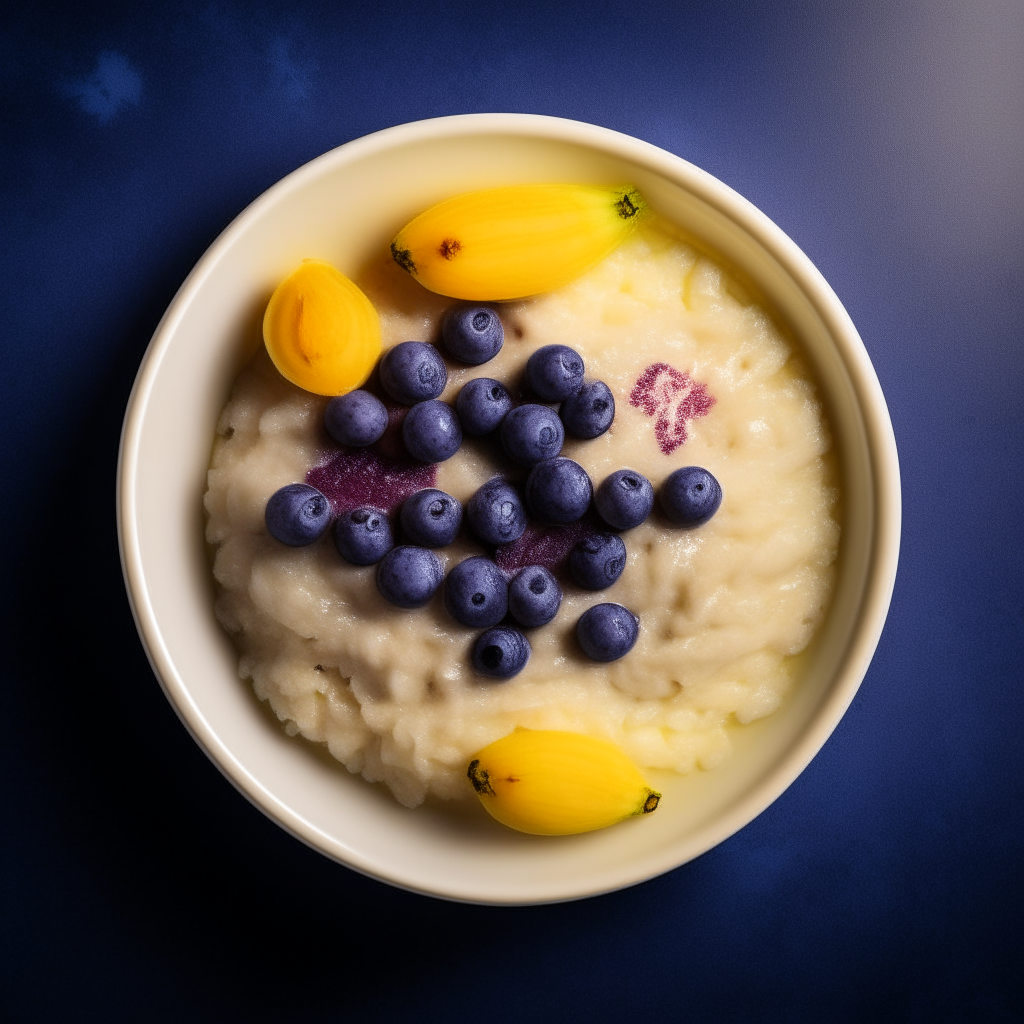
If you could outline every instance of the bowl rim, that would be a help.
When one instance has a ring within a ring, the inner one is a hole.
[[[581,899],[635,885],[669,871],[719,844],[754,819],[791,785],[829,738],[858,691],[879,641],[893,593],[899,554],[901,526],[901,482],[894,431],[879,381],[852,319],[822,274],[791,238],[758,208],[708,172],[659,147],[608,128],[547,115],[510,113],[482,113],[445,116],[397,125],[347,142],[309,161],[276,182],[239,213],[207,249],[178,290],[156,328],[142,360],[126,408],[119,447],[116,494],[118,544],[128,600],[144,650],[163,691],[189,733],[212,762],[246,798],[282,828],[317,851],[365,875],[409,891],[459,902],[498,905],[523,905]],[[416,879],[382,871],[356,851],[342,846],[273,794],[245,768],[204,717],[179,674],[156,617],[142,564],[135,501],[140,438],[149,400],[176,327],[213,268],[260,213],[322,173],[326,166],[340,166],[417,141],[490,134],[545,139],[588,147],[631,162],[672,182],[737,224],[780,264],[822,321],[836,347],[862,415],[872,475],[874,522],[858,617],[832,686],[790,749],[775,762],[774,769],[704,832],[702,849],[682,858],[667,855],[653,868],[614,884],[543,899],[483,899],[425,886]]]

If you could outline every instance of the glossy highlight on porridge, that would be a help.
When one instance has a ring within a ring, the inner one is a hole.
[[[615,400],[616,415],[608,432],[587,441],[567,437],[562,453],[585,468],[595,485],[626,466],[659,485],[678,468],[697,464],[713,472],[725,494],[716,516],[697,530],[678,529],[659,511],[626,533],[626,566],[613,586],[596,594],[575,584],[564,563],[576,542],[597,528],[593,512],[579,522],[549,528],[533,522],[514,543],[488,551],[463,532],[438,554],[446,570],[469,556],[489,554],[507,575],[526,565],[544,565],[557,575],[565,595],[557,618],[528,632],[533,655],[519,676],[498,684],[474,674],[467,655],[479,631],[459,625],[444,610],[440,592],[423,608],[400,612],[381,597],[374,583],[374,567],[348,565],[327,535],[308,547],[285,548],[266,533],[266,502],[279,487],[302,480],[326,494],[336,516],[368,503],[393,514],[404,499],[423,487],[436,487],[465,503],[482,484],[499,474],[521,485],[527,474],[513,469],[492,437],[467,437],[456,457],[430,466],[409,459],[398,440],[405,411],[390,402],[388,430],[370,449],[341,449],[322,429],[326,401],[283,380],[263,352],[240,374],[220,419],[205,499],[217,583],[217,615],[240,649],[239,671],[293,733],[324,744],[350,770],[387,784],[400,802],[415,807],[430,793],[446,799],[473,796],[465,765],[474,754],[518,728],[570,731],[614,742],[641,767],[685,772],[712,767],[728,755],[730,723],[746,723],[775,711],[797,678],[794,657],[807,646],[829,603],[839,536],[839,504],[828,429],[809,374],[765,312],[746,302],[721,268],[652,219],[585,275],[552,293],[496,306],[505,325],[505,346],[485,368],[450,363],[442,399],[452,404],[464,383],[482,375],[501,381],[516,399],[528,357],[544,345],[572,345],[586,360],[587,376],[607,383]],[[404,341],[435,341],[450,300],[427,293],[384,258],[359,280],[379,314],[384,351]],[[606,600],[624,605],[641,618],[640,636],[626,658],[601,664],[584,657],[574,627],[586,610]]]

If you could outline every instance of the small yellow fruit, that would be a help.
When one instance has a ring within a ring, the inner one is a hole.
[[[263,323],[264,342],[272,361],[284,377],[301,388],[317,394],[334,396],[344,394],[360,386],[369,376],[381,352],[381,333],[378,315],[369,300],[355,284],[325,261],[307,259],[277,287],[268,304]]]
[[[485,809],[500,822],[515,830],[538,835],[567,835],[603,828],[629,817],[654,812],[662,795],[649,788],[636,765],[613,743],[576,733],[521,728],[481,750],[468,766],[468,775]]]
[[[571,282],[608,255],[632,230],[646,205],[636,189],[625,187],[612,188],[575,185],[518,185],[467,193],[441,202],[415,217],[391,242],[393,259],[429,290],[455,298],[470,300],[509,300],[551,291]]]

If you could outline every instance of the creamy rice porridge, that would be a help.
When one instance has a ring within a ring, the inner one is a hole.
[[[419,487],[436,486],[464,502],[494,474],[524,480],[492,439],[467,438],[454,458],[431,468],[406,463],[387,435],[373,451],[341,451],[321,427],[326,399],[297,389],[278,374],[263,351],[239,376],[220,419],[205,499],[217,583],[217,616],[240,650],[239,672],[293,733],[321,743],[351,771],[387,784],[400,802],[415,807],[430,793],[443,798],[472,797],[465,766],[474,753],[519,726],[580,732],[614,741],[640,766],[685,772],[717,765],[729,753],[728,725],[761,718],[777,708],[797,677],[795,656],[807,646],[830,601],[839,536],[839,500],[827,425],[807,370],[764,312],[736,297],[742,293],[720,268],[652,219],[587,275],[555,293],[499,306],[506,344],[494,360],[476,368],[449,363],[448,403],[472,377],[495,377],[515,392],[528,356],[545,343],[569,344],[584,356],[587,378],[606,381],[616,398],[616,417],[609,432],[589,442],[567,438],[562,454],[582,464],[596,485],[624,466],[646,475],[656,487],[679,466],[702,465],[719,479],[725,496],[716,516],[696,530],[675,529],[657,510],[643,525],[623,534],[628,554],[625,572],[607,591],[585,592],[557,569],[566,596],[553,623],[527,632],[534,651],[524,671],[504,683],[476,676],[467,655],[479,631],[460,626],[443,610],[440,590],[425,608],[403,612],[384,601],[374,584],[375,567],[354,567],[340,559],[329,533],[307,548],[288,548],[269,537],[263,520],[267,499],[282,485],[305,480],[329,494],[336,513],[364,504],[393,507]],[[385,348],[407,340],[436,341],[440,316],[452,301],[427,292],[384,257],[357,279],[380,313]],[[628,656],[606,665],[587,660],[574,639],[576,622],[586,609],[605,600],[625,605],[640,617],[640,638]],[[593,523],[545,531],[532,526],[522,540],[495,555],[500,568],[557,563]],[[447,569],[470,555],[489,553],[463,534],[438,553]]]

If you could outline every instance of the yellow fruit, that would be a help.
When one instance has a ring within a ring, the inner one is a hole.
[[[612,188],[577,185],[521,185],[496,188],[456,196],[433,206],[408,223],[390,244],[394,260],[429,290],[455,298],[471,300],[509,300],[547,292],[567,284],[603,259],[630,233],[646,205],[636,189],[625,187]]]
[[[271,298],[264,317],[263,332],[267,351],[280,373],[297,386],[313,393],[332,396],[344,394],[360,386],[369,376],[381,352],[381,333],[378,315],[369,300],[355,284],[325,261],[307,259],[277,287]]]
[[[585,832],[609,826],[631,816],[654,812],[661,795],[648,787],[637,766],[614,744],[574,732],[519,729],[481,750],[469,764],[468,775],[484,807],[496,820],[518,831],[539,835],[564,835]]]

